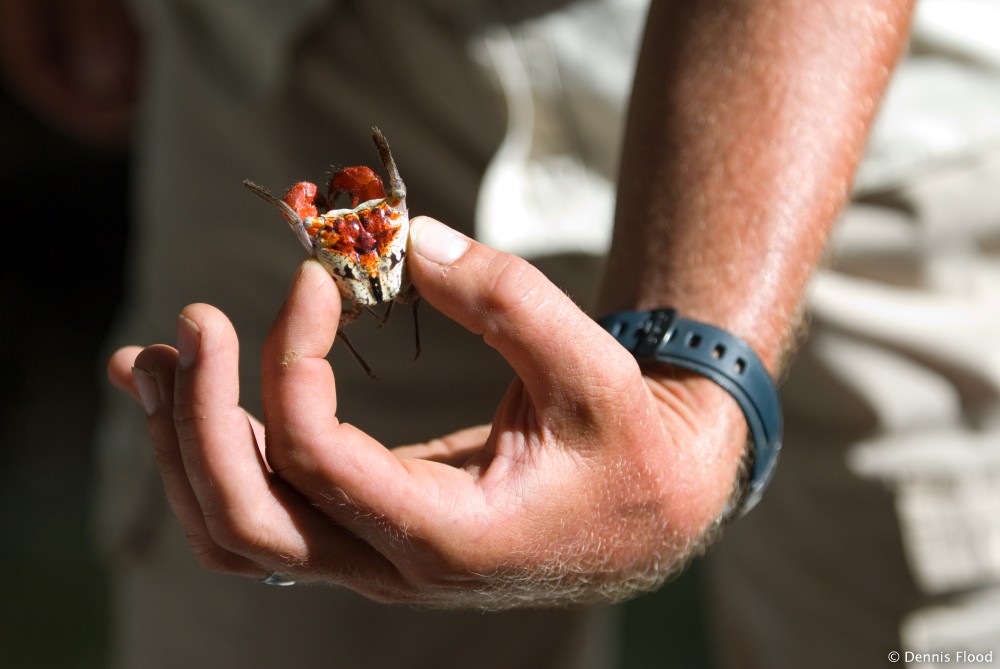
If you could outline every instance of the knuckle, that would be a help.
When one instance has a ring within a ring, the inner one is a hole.
[[[252,558],[283,554],[287,552],[279,550],[277,537],[263,525],[250,519],[252,517],[230,510],[205,511],[205,521],[210,537],[216,545],[229,552]]]
[[[182,430],[190,430],[205,420],[207,413],[204,408],[193,402],[178,399],[173,403],[172,416],[175,425],[179,432]]]
[[[490,260],[488,274],[491,278],[483,303],[485,311],[489,314],[504,315],[515,313],[531,302],[536,295],[539,281],[546,281],[539,271],[527,261],[515,255],[500,253]]]
[[[173,425],[157,419],[149,419],[148,424],[148,432],[158,464],[169,469],[166,473],[174,474],[177,469],[175,462],[177,458],[177,436]]]
[[[483,582],[483,574],[492,569],[494,553],[465,536],[460,541],[430,538],[424,539],[410,538],[402,559],[395,563],[408,584],[418,592],[429,593],[453,593],[474,589]]]
[[[524,325],[548,324],[565,318],[568,314],[566,307],[573,304],[562,291],[555,287],[540,270],[522,258],[508,254],[499,254],[490,261],[487,271],[489,278],[485,292],[481,297],[477,311],[481,319],[480,330],[488,339],[495,334],[505,336],[516,335]]]
[[[212,572],[224,574],[232,574],[241,573],[236,557],[219,546],[208,537],[201,534],[188,534],[187,539],[188,544],[198,564],[203,568]]]

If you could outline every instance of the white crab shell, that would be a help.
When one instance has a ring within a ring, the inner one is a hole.
[[[302,231],[309,244],[308,248],[333,276],[343,297],[351,301],[355,307],[373,306],[392,301],[410,287],[404,271],[409,226],[408,213],[404,207],[390,205],[388,198],[363,202],[353,209],[336,209],[302,221]]]

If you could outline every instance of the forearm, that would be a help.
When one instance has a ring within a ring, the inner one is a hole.
[[[906,38],[911,0],[732,1],[653,2],[631,104],[622,163],[615,234],[601,301],[602,313],[618,309],[673,306],[687,316],[725,328],[749,341],[772,372],[778,368],[795,326],[806,282],[819,260],[829,231],[848,195],[852,176],[881,94]]]

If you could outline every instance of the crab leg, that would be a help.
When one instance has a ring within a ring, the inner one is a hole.
[[[380,156],[381,160],[387,171],[389,176],[389,193],[390,205],[393,207],[402,207],[406,196],[405,186],[402,180],[397,167],[392,157],[388,141],[377,127],[373,127],[373,132],[372,137]]]
[[[244,180],[243,185],[257,196],[279,208],[283,216],[289,224],[300,243],[311,256],[315,256],[315,248],[305,228],[305,223],[296,211],[285,201],[274,196],[264,188],[249,180]]]

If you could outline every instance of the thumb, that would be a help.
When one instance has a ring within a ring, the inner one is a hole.
[[[411,252],[407,259],[409,276],[423,298],[448,317],[483,337],[485,342],[499,351],[530,390],[551,391],[572,379],[590,385],[611,374],[617,376],[635,362],[609,335],[593,321],[560,289],[549,281],[538,269],[519,257],[487,247],[430,218],[417,216],[412,222],[410,234]],[[537,398],[546,397],[531,392]]]

